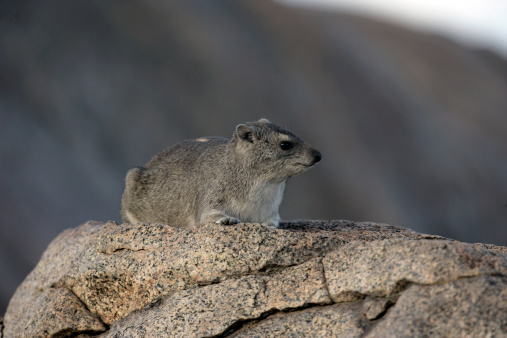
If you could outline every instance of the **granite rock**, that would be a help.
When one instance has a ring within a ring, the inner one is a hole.
[[[439,284],[453,281],[459,278],[499,273],[507,276],[507,261],[504,255],[499,255],[481,247],[449,240],[405,240],[394,239],[367,243],[355,241],[344,246],[326,255],[323,262],[330,294],[334,302],[352,301],[363,298],[367,295],[377,297],[388,297],[403,290],[409,283],[415,283],[423,285],[432,284]]]
[[[91,313],[86,307],[70,290],[62,288],[49,288],[39,293],[40,294],[31,305],[37,311],[36,317],[33,311],[29,311],[21,312],[17,318],[18,323],[14,337],[36,337],[41,335],[41,328],[43,328],[43,335],[52,336],[66,336],[67,334],[88,333],[99,333],[105,331],[106,327],[101,320]],[[6,334],[13,331],[9,330]]]
[[[313,307],[299,311],[278,313],[271,316],[252,326],[246,326],[240,330],[232,334],[231,337],[256,337],[260,338],[269,337],[328,337],[333,336],[340,337],[357,337],[363,335],[369,322],[362,316],[360,311],[361,305],[356,303],[348,304],[336,304],[328,306]]]
[[[308,262],[267,275],[251,275],[195,289],[184,290],[163,301],[150,309],[126,318],[114,324],[104,337],[133,337],[156,336],[196,337],[215,336],[228,331],[240,323],[261,317],[270,312],[301,308],[309,305],[324,304],[330,304],[331,300],[325,287],[322,265],[317,258]]]
[[[422,285],[414,284],[401,294],[396,304],[380,323],[371,331],[368,337],[473,337],[507,337],[507,276],[500,276],[484,275],[470,278],[462,278],[448,283],[436,285]]]
[[[482,244],[469,244],[415,232],[392,225],[343,221],[293,221],[282,223],[280,229],[267,228],[258,224],[240,224],[233,226],[208,224],[186,229],[154,224],[125,224],[89,222],[77,228],[65,231],[52,242],[36,267],[25,279],[12,298],[4,318],[3,337],[95,336],[116,337],[184,336],[188,337],[245,336],[308,336],[421,335],[425,332],[447,335],[507,335],[506,291],[507,287],[507,255],[505,248]]]

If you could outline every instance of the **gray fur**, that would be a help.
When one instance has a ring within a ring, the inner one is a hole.
[[[219,137],[209,137],[181,142],[156,155],[143,167],[131,169],[126,177],[121,210],[124,222],[130,223],[145,222],[187,227],[207,222],[214,222],[222,224],[235,224],[241,222],[255,222],[277,228],[280,219],[278,211],[283,195],[286,180],[290,177],[306,170],[321,160],[321,154],[295,135],[271,123],[264,118],[258,121],[238,125],[231,139]],[[283,151],[281,141],[292,142],[293,148]]]

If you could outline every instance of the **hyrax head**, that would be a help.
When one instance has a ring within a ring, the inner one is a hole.
[[[251,167],[253,172],[258,173],[268,180],[277,181],[283,181],[290,177],[305,171],[320,161],[322,157],[320,152],[313,148],[302,139],[290,132],[270,122],[266,119],[262,119],[256,122],[248,122],[237,126],[233,138],[236,147],[235,151],[245,164]]]

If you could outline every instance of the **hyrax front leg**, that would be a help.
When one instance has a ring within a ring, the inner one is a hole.
[[[215,222],[216,224],[231,225],[237,224],[242,222],[238,219],[233,217],[226,216],[221,218]]]
[[[223,211],[213,210],[211,211],[203,214],[201,218],[201,222],[203,223],[214,222],[217,224],[228,225],[232,225],[237,224],[242,222],[237,218],[226,215]]]

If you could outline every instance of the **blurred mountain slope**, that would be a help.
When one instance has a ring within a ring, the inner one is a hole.
[[[124,173],[131,167],[144,164],[156,153],[179,140],[210,135],[230,136],[238,123],[265,117],[298,134],[322,152],[324,161],[307,173],[291,179],[281,211],[282,218],[340,218],[390,223],[470,242],[507,243],[507,90],[506,61],[489,52],[469,50],[441,37],[426,35],[364,18],[285,7],[268,1],[187,1],[183,2],[59,1],[5,1],[0,19],[0,209],[2,217],[0,225],[0,314],[17,285],[32,268],[50,241],[62,230],[90,220],[118,220]]]

